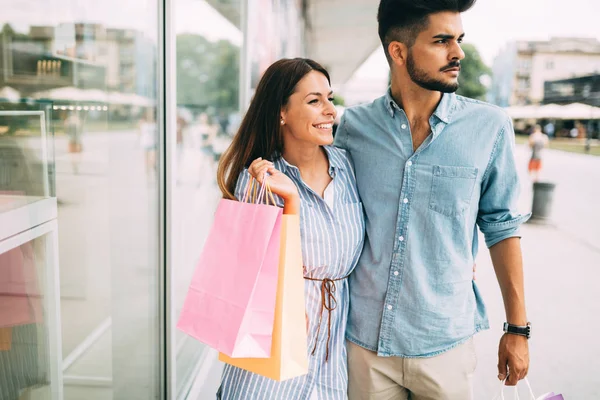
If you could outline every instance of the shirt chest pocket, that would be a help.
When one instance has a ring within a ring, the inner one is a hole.
[[[473,192],[478,172],[478,168],[470,167],[447,166],[433,165],[433,171],[429,207],[431,210],[450,217],[462,217],[470,205]]]

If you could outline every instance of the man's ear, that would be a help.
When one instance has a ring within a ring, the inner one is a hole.
[[[396,65],[405,65],[408,55],[408,47],[404,43],[396,41],[392,41],[388,46],[388,52],[390,56],[391,61]]]

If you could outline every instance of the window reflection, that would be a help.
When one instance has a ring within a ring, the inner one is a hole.
[[[158,235],[159,199],[157,176],[158,126],[156,105],[157,73],[158,1],[138,0],[96,2],[3,0],[0,27],[0,198],[0,213],[8,212],[8,199],[18,198],[20,207],[36,198],[56,196],[58,204],[58,241],[60,284],[60,327],[47,327],[36,320],[28,324],[6,327],[0,324],[0,348],[12,348],[28,335],[22,326],[33,325],[39,332],[62,331],[62,353],[57,360],[38,358],[36,366],[60,365],[64,376],[64,399],[150,399],[159,397],[158,289],[159,261]],[[23,384],[10,392],[0,392],[1,399],[15,400],[27,395],[33,398],[53,398],[49,389],[51,375],[43,375],[41,379],[12,379]],[[15,376],[27,355],[23,352],[3,359],[1,370]],[[14,274],[17,263],[3,262],[0,266],[0,283],[9,273]],[[41,259],[39,268],[43,268],[49,260]],[[41,124],[46,134],[43,140]]]

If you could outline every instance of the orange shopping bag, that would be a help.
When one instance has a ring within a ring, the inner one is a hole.
[[[12,338],[12,328],[0,328],[0,351],[7,351],[11,350]]]
[[[280,252],[278,282],[272,345],[270,358],[231,358],[222,353],[219,354],[219,360],[235,366],[278,381],[285,380],[303,375],[308,372],[307,342],[304,289],[299,219],[299,215],[283,215],[281,230]]]

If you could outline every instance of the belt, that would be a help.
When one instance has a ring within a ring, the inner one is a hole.
[[[350,276],[349,275],[336,279],[325,278],[321,279],[306,277],[304,279],[312,281],[321,281],[321,308],[317,333],[315,339],[315,344],[311,354],[314,355],[317,347],[323,315],[323,311],[327,309],[328,315],[328,332],[326,354],[326,362],[328,361],[329,355],[329,348],[331,336],[331,312],[337,308],[337,299],[335,298],[336,286],[335,282],[346,279]]]

